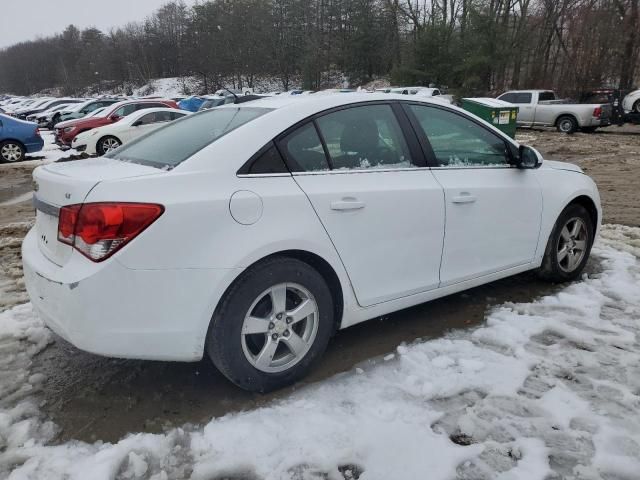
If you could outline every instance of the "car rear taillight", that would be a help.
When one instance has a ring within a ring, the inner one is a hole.
[[[600,107],[595,107],[593,111],[593,117],[598,118],[600,118],[602,114],[602,108]]]
[[[41,136],[39,128],[36,128],[35,131],[35,135],[39,137],[40,136]]]
[[[58,228],[58,241],[70,245],[94,262],[102,261],[111,256],[138,235],[156,220],[164,211],[164,206],[156,204],[109,202],[64,206],[60,210]]]

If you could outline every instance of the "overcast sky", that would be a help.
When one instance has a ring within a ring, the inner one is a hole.
[[[8,46],[18,42],[48,36],[62,31],[71,23],[81,28],[93,26],[107,32],[110,27],[120,26],[132,21],[142,20],[168,1],[166,0],[0,0],[0,48]],[[195,4],[195,0],[184,0],[189,5]]]

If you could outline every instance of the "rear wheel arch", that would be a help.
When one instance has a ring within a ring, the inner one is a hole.
[[[306,375],[311,368],[319,362],[335,329],[336,292],[331,286],[331,272],[319,257],[309,252],[293,250],[277,252],[260,259],[245,269],[232,281],[218,301],[210,320],[204,344],[204,351],[218,369],[231,381],[242,388],[251,391],[266,392],[292,384]],[[295,304],[289,305],[289,293],[285,297],[286,320],[272,303],[271,313],[259,312],[261,300],[275,287],[280,292],[284,284],[287,292],[302,292],[302,298],[310,299],[316,315],[306,318],[314,312],[305,313],[304,323],[296,324],[304,330],[296,332],[295,325],[287,326],[294,317]],[[255,331],[244,331],[248,316],[252,315],[250,325]],[[285,340],[291,336],[299,340],[290,344]],[[267,286],[266,291],[255,296]],[[285,351],[280,350],[284,342]],[[307,338],[305,345],[301,338]],[[241,348],[236,344],[239,338]],[[274,357],[279,352],[279,359]],[[298,347],[291,348],[295,343]]]
[[[338,275],[330,263],[317,254],[306,250],[291,249],[274,252],[255,261],[249,265],[229,283],[218,301],[213,314],[219,309],[228,293],[241,278],[245,272],[266,261],[276,258],[293,258],[302,261],[316,270],[323,278],[327,284],[331,292],[334,303],[334,333],[340,328],[344,309],[344,302],[343,289]]]

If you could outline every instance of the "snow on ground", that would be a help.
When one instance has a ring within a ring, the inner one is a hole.
[[[54,162],[62,158],[77,154],[76,150],[70,149],[65,151],[61,150],[59,146],[55,144],[55,141],[53,131],[41,129],[40,132],[44,140],[44,146],[41,151],[27,155],[27,160],[19,163],[20,166],[31,165],[39,165]]]
[[[395,353],[366,366],[306,388],[267,407],[217,418],[203,426],[187,426],[160,434],[133,433],[115,444],[71,442],[55,445],[54,426],[40,417],[36,406],[41,379],[29,375],[30,358],[51,340],[48,331],[26,303],[0,314],[0,475],[11,479],[166,479],[170,478],[217,479],[382,479],[541,480],[545,479],[618,480],[637,479],[640,466],[640,228],[606,226],[593,252],[597,272],[563,288],[557,293],[529,303],[505,304],[492,311],[481,328],[455,332],[444,338],[400,346]]]

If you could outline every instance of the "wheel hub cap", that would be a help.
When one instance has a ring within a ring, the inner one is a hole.
[[[243,353],[252,366],[263,372],[274,373],[284,371],[292,367],[305,357],[312,345],[317,334],[319,318],[317,303],[309,290],[299,284],[289,283],[280,283],[262,292],[254,301],[247,312],[242,326],[241,341]]]
[[[12,144],[8,144],[3,146],[1,151],[2,157],[6,160],[11,162],[19,160],[21,155],[21,149],[16,145]]]
[[[557,258],[560,269],[568,273],[574,272],[582,262],[586,254],[587,246],[587,229],[583,220],[575,216],[567,222],[562,229],[558,240],[557,251]]]

